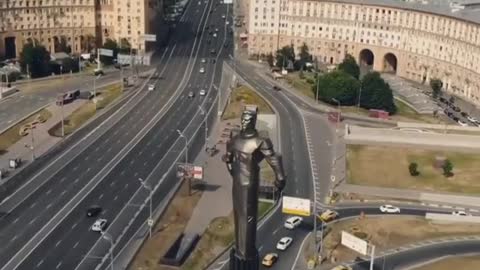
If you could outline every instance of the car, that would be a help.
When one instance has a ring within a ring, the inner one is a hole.
[[[441,97],[439,98],[440,102],[445,103],[449,102],[445,99],[446,98]]]
[[[289,237],[282,237],[278,242],[276,246],[277,249],[283,251],[284,251],[290,246],[293,241],[293,238]]]
[[[457,123],[463,127],[467,127],[469,125],[467,123],[461,120],[457,120]]]
[[[226,48],[228,48],[229,45],[227,41],[226,43],[224,43],[223,47]]]
[[[206,59],[204,58],[202,58],[201,61],[201,63],[206,63]]]
[[[335,219],[338,215],[338,213],[334,211],[328,209],[322,213],[319,218],[321,218],[319,219],[325,222],[328,222]]]
[[[203,67],[201,68],[200,68],[199,72],[201,73],[205,73],[205,68]]]
[[[226,19],[226,16],[224,15],[220,16],[223,18],[221,19]]]
[[[271,267],[278,259],[278,254],[274,253],[269,253],[265,255],[262,261],[262,265],[267,267]]]
[[[466,212],[461,210],[456,210],[458,211],[454,211],[453,210],[452,215],[457,216],[471,216],[471,214],[467,214]]]
[[[213,37],[216,38],[217,37],[217,33],[213,33]]]
[[[281,91],[281,88],[277,86],[273,86],[273,90],[277,91]]]
[[[188,98],[194,98],[195,94],[193,91],[190,91],[188,94]]]
[[[455,116],[453,114],[451,115],[453,120],[456,122],[460,121],[459,120],[459,118]]]
[[[453,109],[455,112],[459,112],[462,110],[457,106],[453,106],[452,110]]]
[[[228,24],[230,23],[227,19],[226,24],[226,25],[230,25]]]
[[[384,205],[380,206],[380,211],[383,213],[400,213],[400,208],[396,207],[392,205]]]
[[[211,49],[210,52],[212,54],[216,54],[216,50],[215,49]]]
[[[102,208],[100,206],[96,205],[94,205],[90,206],[87,210],[87,214],[86,212],[87,217],[95,217],[99,215],[102,211]]]
[[[459,113],[462,115],[460,116],[467,118],[469,116],[468,113],[464,112]]]
[[[302,217],[297,216],[293,216],[291,217],[290,217],[285,221],[284,226],[287,229],[292,230],[299,226],[302,223],[303,219]]]
[[[201,96],[205,96],[206,94],[206,90],[205,89],[201,89],[199,92],[200,97]]]
[[[336,266],[330,270],[352,270],[352,267],[351,267],[347,265],[340,265]]]
[[[217,28],[215,28],[215,32],[219,32],[219,29]]]
[[[155,90],[155,85],[151,84],[148,85],[148,90],[151,91]]]
[[[476,119],[476,118],[471,116],[467,116],[467,120],[473,123],[480,124],[480,121]]]
[[[92,224],[91,230],[97,232],[103,232],[107,225],[107,220],[105,219],[97,219],[93,225]]]

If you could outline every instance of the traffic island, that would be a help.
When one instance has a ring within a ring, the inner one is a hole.
[[[471,223],[462,223],[436,224],[421,217],[396,216],[364,217],[358,217],[328,224],[323,241],[322,256],[323,260],[322,267],[329,269],[335,264],[352,261],[358,256],[362,257],[364,256],[342,245],[341,240],[342,230],[360,238],[375,246],[376,255],[380,255],[387,251],[401,247],[410,246],[426,241],[433,242],[461,236],[478,236],[480,233],[480,228],[477,224]],[[302,248],[304,261],[300,262],[305,265],[305,270],[308,261],[313,253],[313,242],[308,238]]]
[[[80,107],[76,110],[70,115],[65,118],[64,125],[64,134],[68,135],[72,133],[79,128],[91,118],[95,115],[97,111],[102,110],[119,97],[122,93],[122,89],[120,84],[115,84],[100,89],[98,90],[97,97],[87,102]],[[61,121],[58,123],[49,130],[49,135],[57,137],[62,137],[62,123]]]

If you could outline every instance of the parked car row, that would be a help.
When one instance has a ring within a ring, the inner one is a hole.
[[[444,113],[451,119],[456,122],[460,125],[465,127],[470,125],[479,126],[480,126],[480,121],[474,117],[469,115],[467,112],[462,111],[460,107],[454,104],[454,99],[452,99],[452,98],[448,100],[444,97],[440,97],[439,99],[441,107],[442,106],[444,106]],[[465,119],[461,119],[462,116]]]

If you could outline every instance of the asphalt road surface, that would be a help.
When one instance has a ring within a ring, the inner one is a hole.
[[[17,205],[10,205],[9,214],[0,220],[0,230],[5,242],[0,251],[0,260],[5,269],[12,269],[21,262],[19,269],[73,269],[93,243],[99,238],[99,234],[88,231],[93,221],[85,219],[85,210],[92,204],[99,204],[104,208],[103,217],[113,221],[116,214],[124,205],[139,185],[137,178],[141,177],[145,178],[162,157],[167,149],[178,137],[175,129],[182,129],[197,112],[201,98],[188,100],[185,94],[191,87],[186,87],[167,114],[129,151],[121,150],[147,125],[151,125],[156,121],[150,121],[168,99],[173,96],[177,86],[186,73],[187,65],[193,46],[193,33],[189,41],[185,35],[191,34],[190,29],[202,25],[206,17],[200,22],[203,13],[196,8],[188,8],[185,21],[177,25],[179,37],[174,36],[158,69],[165,81],[156,81],[156,90],[144,95],[128,116],[122,119],[111,129],[53,175],[42,185]],[[208,64],[205,74],[199,74],[200,61],[196,61],[189,85],[201,85],[213,72],[214,64]],[[42,238],[34,244],[35,248],[32,253],[21,249],[35,237],[40,228],[47,226],[54,226],[46,238]],[[59,224],[48,224],[51,220],[72,198],[77,199],[77,206],[70,210]],[[204,57],[211,56],[207,46],[201,46],[199,54]],[[111,163],[111,167],[104,178],[98,178],[97,174]],[[83,187],[90,187],[83,199],[75,197]],[[123,152],[126,156],[122,160],[116,155]],[[208,5],[201,5],[200,10],[205,10]],[[221,39],[223,30],[217,38]]]

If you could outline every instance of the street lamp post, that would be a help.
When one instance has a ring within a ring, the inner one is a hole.
[[[150,192],[149,197],[149,219],[148,223],[149,229],[149,238],[153,237],[152,236],[152,226],[153,228],[152,220],[152,207],[153,191],[152,187],[146,183],[145,182],[142,178],[138,178],[143,188],[147,189]],[[150,225],[151,223],[152,225]]]
[[[340,116],[341,110],[340,108],[341,104],[337,99],[333,98],[331,100],[335,102],[336,104],[337,102],[337,116],[336,131],[338,134],[338,128],[340,120]]]
[[[188,164],[188,140],[186,136],[185,137],[184,133],[177,129],[177,133],[182,137],[185,139],[185,164]]]
[[[207,113],[199,104],[199,109],[204,116],[205,128],[205,146],[207,150],[208,147],[208,124],[207,122],[208,118]]]
[[[60,69],[62,80],[62,90],[63,94],[61,107],[62,123],[62,128],[61,126],[62,134],[62,140],[65,136],[65,128],[64,123],[65,125],[64,112],[64,105],[65,99],[64,101],[65,94],[64,83],[64,79],[62,75],[63,75],[63,64],[62,66],[61,64]]]
[[[111,270],[114,270],[114,255],[113,257],[114,242],[112,236],[105,232],[102,232],[102,238],[110,242],[110,246],[111,245],[109,253],[110,253],[110,257],[111,263],[110,262]]]
[[[319,93],[319,73],[317,69],[316,75],[317,73],[316,80],[316,93],[315,100],[316,98],[316,103],[318,103]]]

